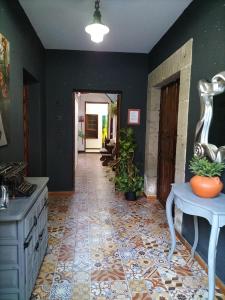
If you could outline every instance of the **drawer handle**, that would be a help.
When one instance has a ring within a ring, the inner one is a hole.
[[[32,236],[30,236],[29,240],[25,242],[24,243],[24,249],[28,248],[30,243],[32,239]]]
[[[39,242],[38,240],[35,246],[35,250],[37,251],[39,247]]]
[[[41,233],[39,235],[39,239],[41,240],[43,236],[44,232],[44,228]]]
[[[34,226],[37,226],[37,218],[38,217],[34,216]]]

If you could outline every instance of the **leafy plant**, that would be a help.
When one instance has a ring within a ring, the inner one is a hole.
[[[117,115],[117,102],[112,102],[109,107],[109,111],[111,115],[112,116]]]
[[[144,182],[143,176],[140,176],[138,168],[135,165],[133,161],[134,159],[134,154],[136,147],[134,136],[133,128],[127,128],[125,129],[121,129],[120,133],[120,137],[118,162],[116,167],[115,186],[118,191],[127,192],[135,192],[143,190]]]
[[[143,177],[138,175],[139,174],[133,174],[133,175],[126,173],[122,173],[124,174],[118,175],[115,178],[115,182],[116,188],[118,191],[125,192],[133,192],[142,191],[143,189],[144,181]]]
[[[222,171],[225,169],[225,164],[223,163],[214,162],[210,162],[206,157],[202,158],[198,158],[194,157],[190,162],[189,168],[193,174],[200,176],[213,177],[217,176],[221,176]]]
[[[78,130],[78,136],[82,138],[86,137],[85,136],[82,130]]]

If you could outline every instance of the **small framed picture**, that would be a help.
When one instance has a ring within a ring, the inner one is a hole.
[[[140,111],[142,110],[138,109],[128,109],[128,124],[131,125],[140,125]]]

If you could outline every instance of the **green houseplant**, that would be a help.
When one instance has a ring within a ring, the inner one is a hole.
[[[112,102],[109,106],[109,112],[111,116],[112,117],[117,115],[117,102]]]
[[[190,183],[191,186],[194,193],[199,196],[205,198],[211,198],[217,196],[221,191],[223,187],[223,185],[220,179],[221,174],[225,167],[225,163],[211,162],[205,157],[201,158],[194,157],[190,162],[190,163],[189,167],[191,171],[195,176],[191,178]]]
[[[136,196],[137,192],[143,191],[144,181],[143,176],[140,176],[138,168],[134,165],[134,155],[136,147],[134,137],[134,133],[132,128],[127,128],[125,129],[121,129],[120,134],[119,149],[118,162],[116,168],[115,184],[116,190],[120,191],[125,193],[126,200],[136,200]]]

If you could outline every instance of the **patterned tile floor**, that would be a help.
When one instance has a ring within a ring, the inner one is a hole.
[[[58,196],[50,197],[49,210],[49,247],[39,274],[31,299],[52,300],[104,300],[108,299],[129,300],[166,300],[207,299],[207,276],[197,262],[191,260],[189,251],[178,241],[177,250],[170,265],[167,261],[169,234],[164,210],[157,201],[150,202],[143,198],[135,202],[128,202],[119,194],[115,193],[113,183],[109,181],[110,173],[109,169],[101,166],[98,154],[81,154],[79,158],[76,180],[76,191],[75,196],[67,197]],[[225,299],[217,288],[216,299]]]

